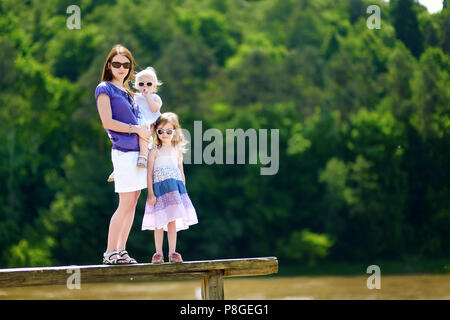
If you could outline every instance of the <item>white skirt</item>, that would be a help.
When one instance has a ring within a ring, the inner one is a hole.
[[[111,154],[114,172],[114,176],[115,192],[118,193],[131,192],[136,191],[147,188],[147,168],[141,168],[137,167],[137,163],[139,152],[136,151],[124,152],[114,149],[112,149]]]

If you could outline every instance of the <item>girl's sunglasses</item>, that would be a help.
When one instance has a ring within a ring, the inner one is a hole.
[[[124,68],[125,69],[129,69],[131,65],[131,63],[129,62],[122,63],[115,61],[110,63],[112,64],[111,65],[115,68],[119,69],[122,65]]]
[[[152,82],[146,82],[148,83],[140,82],[137,84],[141,87],[144,87],[142,86],[147,85],[149,87],[153,86],[152,85]]]
[[[157,131],[156,131],[158,135],[163,135],[161,134],[166,133],[167,135],[171,135],[174,131],[173,129],[166,129],[168,130],[161,129],[157,129]]]

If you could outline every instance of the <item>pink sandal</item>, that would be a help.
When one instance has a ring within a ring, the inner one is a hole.
[[[164,257],[163,255],[159,253],[155,253],[152,258],[152,264],[160,264],[164,263]]]
[[[182,263],[183,261],[183,260],[180,254],[176,252],[169,254],[169,262],[172,263]]]

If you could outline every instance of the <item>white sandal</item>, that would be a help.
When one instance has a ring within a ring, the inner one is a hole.
[[[143,155],[139,154],[138,158],[137,167],[144,168],[148,167],[147,166],[147,159],[148,159],[146,155]]]
[[[119,261],[127,261],[126,259],[120,257],[120,256],[118,252],[118,251],[115,250],[108,253],[105,252],[103,255],[103,264],[111,265],[126,264],[124,263],[119,263]],[[111,256],[113,256],[115,255],[119,256],[120,258],[111,258]]]
[[[137,264],[138,262],[133,258],[131,258],[126,250],[122,250],[119,254],[120,257],[126,260],[128,264]],[[124,255],[128,255],[128,257],[124,258],[123,257]]]

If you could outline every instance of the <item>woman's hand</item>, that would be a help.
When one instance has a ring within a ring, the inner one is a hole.
[[[136,132],[140,137],[148,142],[150,141],[150,138],[153,133],[152,130],[146,127],[144,127],[136,126]]]
[[[147,199],[147,203],[151,206],[153,206],[156,202],[156,196],[155,198],[154,194],[150,194],[152,195],[149,195]]]

